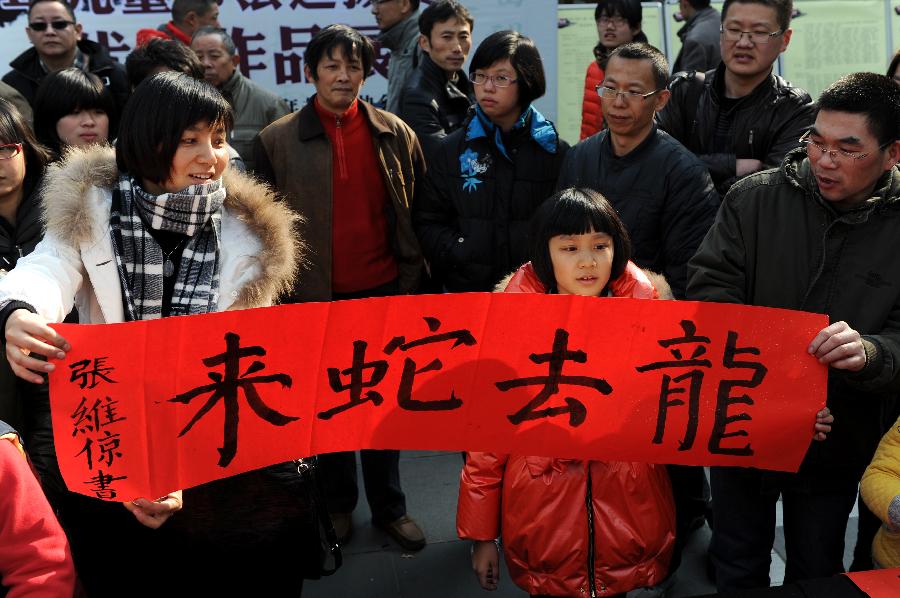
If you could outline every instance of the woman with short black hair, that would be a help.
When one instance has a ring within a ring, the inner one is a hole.
[[[157,73],[138,86],[125,110],[116,147],[96,146],[69,149],[63,160],[48,170],[43,190],[46,238],[0,282],[0,320],[6,333],[7,358],[17,376],[37,384],[69,344],[46,323],[60,321],[76,304],[82,323],[103,323],[154,319],[270,305],[292,285],[299,258],[299,246],[293,227],[298,217],[281,203],[267,186],[228,170],[227,132],[232,110],[215,88],[180,72]],[[122,504],[108,503],[66,491],[59,502],[60,517],[69,535],[79,575],[91,597],[153,595],[175,592],[179,595],[300,595],[303,567],[320,546],[306,490],[294,462],[244,474],[183,491],[184,512],[169,522],[182,505],[180,489],[160,498],[149,497]],[[51,358],[50,362],[34,358],[35,354]]]
[[[488,36],[476,50],[468,70],[474,86],[477,105],[464,126],[443,139],[431,157],[424,191],[413,206],[413,222],[433,277],[449,292],[488,291],[504,276],[527,260],[529,220],[537,207],[554,192],[560,168],[568,145],[560,139],[554,126],[532,104],[545,93],[546,82],[540,54],[531,39],[515,31],[501,31]]]
[[[34,112],[35,133],[39,141],[53,152],[55,159],[60,158],[68,147],[82,147],[94,144],[104,144],[115,138],[117,127],[117,116],[114,98],[109,88],[95,75],[73,67],[49,74],[38,88],[33,106]]]

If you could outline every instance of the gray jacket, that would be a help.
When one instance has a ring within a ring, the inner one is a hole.
[[[230,136],[229,143],[240,155],[249,170],[254,170],[253,155],[253,141],[261,130],[276,120],[290,113],[291,109],[287,102],[275,94],[243,76],[239,71],[235,70],[232,76],[221,88],[222,93],[232,106],[234,113],[234,126]]]
[[[713,8],[708,7],[699,11],[685,22],[684,26],[676,33],[682,41],[682,46],[672,68],[672,73],[694,70],[702,72],[715,68],[721,60],[720,51],[720,30],[721,22],[720,13]]]
[[[387,48],[391,53],[388,68],[388,89],[385,110],[394,114],[400,114],[402,93],[410,76],[415,69],[421,57],[418,42],[419,31],[418,22],[419,13],[417,11],[405,20],[382,32],[378,39],[382,47]]]

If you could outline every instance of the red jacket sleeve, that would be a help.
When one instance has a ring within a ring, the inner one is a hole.
[[[493,540],[500,535],[501,507],[501,494],[504,471],[509,456],[490,453],[471,452],[466,454],[466,463],[462,471],[457,512],[457,533],[460,538],[485,541]]]
[[[63,598],[74,594],[75,572],[67,539],[25,457],[12,442],[0,438],[0,575],[2,582],[9,590],[6,598]]]

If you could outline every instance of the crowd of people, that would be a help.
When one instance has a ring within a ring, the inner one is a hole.
[[[330,25],[316,32],[303,51],[304,74],[316,92],[300,110],[245,77],[215,0],[173,0],[171,22],[138,32],[136,47],[122,66],[83,34],[73,9],[65,0],[30,0],[26,33],[32,46],[13,60],[0,88],[0,310],[6,357],[0,367],[0,596],[99,596],[171,594],[176,579],[179,594],[300,596],[304,580],[332,573],[340,565],[339,548],[352,540],[358,494],[356,453],[335,453],[281,464],[192,488],[115,504],[67,490],[55,456],[46,376],[72,348],[49,322],[114,323],[309,301],[329,301],[419,293],[522,292],[724,302],[825,313],[832,322],[801,348],[829,369],[827,404],[809,424],[809,450],[796,474],[732,467],[704,468],[471,452],[464,456],[458,501],[457,534],[473,542],[471,566],[482,589],[497,589],[501,552],[514,582],[532,596],[617,596],[641,587],[662,597],[673,584],[688,537],[709,522],[711,573],[720,592],[768,587],[777,500],[783,500],[787,582],[826,577],[843,572],[844,536],[851,510],[859,500],[859,531],[853,570],[900,566],[900,262],[892,252],[900,216],[900,51],[886,73],[848,73],[813,98],[772,71],[791,41],[792,0],[726,0],[719,14],[707,0],[682,0],[682,47],[673,66],[644,36],[640,0],[601,0],[596,4],[597,46],[586,70],[581,140],[571,147],[535,105],[548,86],[539,48],[523,33],[497,30],[473,49],[474,17],[458,0],[372,0],[381,46],[392,51],[384,109],[360,98],[377,56],[372,40],[347,25]],[[424,549],[427,535],[407,510],[397,450],[362,450],[358,457],[373,522],[407,551]]]

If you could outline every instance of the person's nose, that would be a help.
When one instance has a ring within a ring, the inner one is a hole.
[[[594,266],[596,262],[596,259],[591,251],[580,251],[578,255],[578,266],[581,268],[586,268]]]
[[[751,34],[747,32],[742,32],[736,43],[735,41],[736,46],[743,48],[751,48],[755,45],[750,38]]]
[[[197,161],[204,165],[214,163],[216,160],[214,149],[211,140],[198,145],[198,152],[196,156]]]

